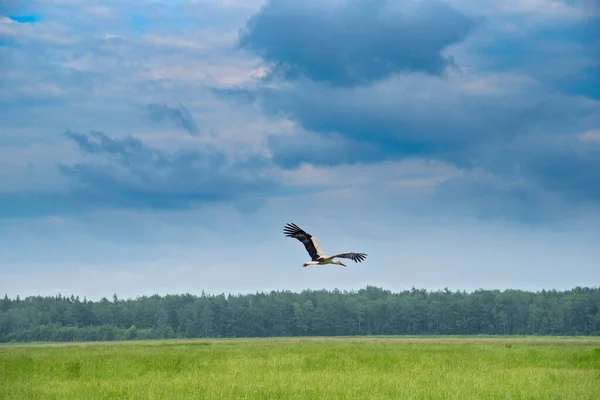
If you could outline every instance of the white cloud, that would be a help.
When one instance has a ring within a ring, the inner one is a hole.
[[[596,142],[600,142],[600,129],[597,129],[588,131],[582,133],[577,136],[579,140],[584,141]]]
[[[447,2],[462,10],[473,12],[490,17],[502,17],[527,16],[530,21],[541,21],[544,19],[553,18],[557,20],[576,19],[589,15],[589,4],[568,4],[568,2],[560,0],[506,0],[501,2],[491,1],[469,0],[448,0]],[[592,0],[587,3],[592,3]]]
[[[118,18],[119,13],[113,8],[107,6],[101,5],[95,4],[97,5],[89,5],[82,7],[81,11],[91,17],[95,19],[104,20],[114,20]]]
[[[459,173],[457,168],[442,162],[432,161],[425,159],[414,158],[397,161],[389,161],[373,164],[340,165],[331,167],[319,167],[308,164],[304,164],[296,169],[283,171],[284,180],[299,186],[321,186],[333,188],[346,188],[354,186],[367,185],[378,183],[385,183],[396,187],[417,188],[433,186]]]
[[[507,1],[499,2],[495,3],[495,6],[499,12],[506,13],[517,13],[528,14],[534,18],[545,17],[550,17],[563,19],[572,18],[581,18],[587,15],[584,7],[578,7],[574,5],[568,5],[565,1],[557,0],[509,0]]]
[[[141,38],[144,44],[156,47],[177,50],[182,50],[198,52],[205,52],[225,47],[229,47],[234,45],[238,34],[234,31],[228,34],[223,34],[217,31],[199,31],[193,31],[193,34],[187,33],[172,35],[143,34]]]

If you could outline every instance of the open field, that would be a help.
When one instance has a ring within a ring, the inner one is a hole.
[[[240,339],[73,343],[51,344],[14,344],[0,346],[0,399],[97,399],[108,398],[131,399],[234,398],[257,399],[293,398],[330,399],[561,399],[600,399],[600,337],[561,338],[551,337],[446,338],[440,337],[349,337],[343,338]]]

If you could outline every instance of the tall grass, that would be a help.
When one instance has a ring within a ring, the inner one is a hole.
[[[0,346],[0,398],[13,399],[153,399],[214,398],[273,399],[280,398],[345,399],[600,399],[600,338],[320,338],[193,340]]]

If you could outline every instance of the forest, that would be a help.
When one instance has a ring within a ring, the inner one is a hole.
[[[479,290],[471,292],[443,290],[435,291],[414,288],[396,293],[372,285],[358,291],[322,290],[305,290],[299,293],[284,291],[259,292],[252,294],[220,294],[144,296],[133,299],[119,299],[115,293],[112,298],[93,301],[72,296],[36,296],[10,299],[5,295],[0,302],[0,342],[35,342],[98,341],[148,339],[314,336],[378,335],[600,335],[600,288],[575,288],[567,291],[545,290],[534,292],[518,290]]]

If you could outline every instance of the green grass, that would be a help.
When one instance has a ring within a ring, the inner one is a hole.
[[[185,399],[189,398],[226,399],[291,399],[300,398],[325,399],[600,399],[600,338],[510,338],[452,338],[428,337],[392,338],[355,338],[232,339],[214,340],[194,340],[8,345],[0,346],[0,399]]]

